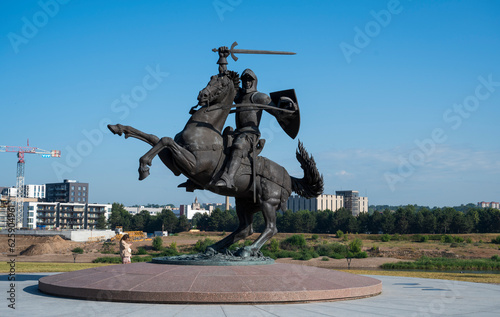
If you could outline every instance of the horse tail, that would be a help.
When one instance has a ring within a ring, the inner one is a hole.
[[[320,175],[313,157],[308,154],[303,145],[299,140],[298,149],[296,153],[296,157],[300,164],[304,172],[304,177],[300,179],[291,176],[292,186],[292,191],[305,198],[311,198],[316,197],[322,194],[324,187],[323,177],[324,176]]]

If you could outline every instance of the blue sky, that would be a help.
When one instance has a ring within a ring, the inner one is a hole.
[[[325,193],[353,189],[369,197],[370,204],[411,204],[442,206],[500,200],[500,127],[500,64],[498,58],[500,50],[500,3],[493,1],[261,1],[228,0],[206,1],[41,1],[3,1],[0,5],[0,60],[2,96],[2,123],[0,127],[0,145],[25,145],[28,137],[32,146],[63,151],[60,159],[26,155],[26,184],[40,184],[72,179],[90,183],[90,201],[95,202],[120,202],[125,204],[170,203],[177,205],[191,202],[196,195],[201,202],[222,202],[224,198],[207,192],[186,193],[175,187],[185,179],[175,176],[155,158],[147,180],[137,181],[138,158],[150,149],[145,143],[112,135],[100,127],[107,122],[126,124],[159,136],[173,136],[182,130],[199,91],[217,71],[217,56],[211,49],[238,41],[238,48],[295,51],[295,56],[240,55],[237,62],[230,60],[228,68],[240,72],[249,67],[259,76],[259,91],[266,92],[295,88],[299,102],[302,122],[298,137],[313,156],[325,179]],[[296,141],[286,136],[271,116],[264,114],[261,126],[262,135],[267,141],[263,155],[281,164],[294,176],[301,176],[300,164],[295,160]],[[14,186],[16,174],[16,158],[14,153],[1,153],[0,158],[0,186]],[[137,97],[127,104],[124,98],[133,94]],[[232,114],[226,124],[235,126]]]

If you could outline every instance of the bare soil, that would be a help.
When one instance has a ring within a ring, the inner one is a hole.
[[[363,242],[363,250],[369,254],[368,258],[351,260],[350,267],[355,268],[375,269],[384,263],[418,259],[423,255],[431,257],[468,258],[487,258],[500,253],[499,246],[488,242],[497,235],[474,235],[474,243],[453,245],[434,241],[423,243],[404,241],[396,241],[384,242],[368,240],[365,235],[357,235]],[[34,236],[16,235],[15,252],[17,262],[36,262],[89,263],[98,257],[111,256],[117,256],[120,247],[117,242],[106,243],[102,242],[73,242],[57,236],[46,237],[40,236]],[[200,239],[209,238],[215,240],[221,239],[225,234],[221,233],[186,233],[176,236],[162,237],[164,247],[176,242],[178,250],[190,248]],[[346,259],[327,259],[319,258],[303,261],[288,259],[278,259],[277,263],[289,263],[327,268],[346,269],[348,264]],[[0,261],[8,261],[11,257],[9,250],[8,239],[7,235],[0,235]],[[317,244],[326,242],[344,242],[331,235],[319,235],[318,240],[312,240],[311,235],[305,234],[309,244]],[[133,241],[132,246],[133,253],[141,246],[148,251],[152,250],[152,239],[140,241]],[[84,254],[77,254],[75,259],[72,250],[78,246],[84,250]],[[276,237],[279,241],[293,234],[280,233]],[[255,240],[259,234],[254,234],[248,240]],[[479,243],[480,238],[484,243]]]

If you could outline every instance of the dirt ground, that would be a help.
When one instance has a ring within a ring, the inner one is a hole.
[[[350,268],[358,268],[375,269],[384,263],[416,259],[424,255],[431,257],[471,258],[481,258],[490,257],[495,254],[500,254],[499,246],[488,243],[478,243],[460,244],[456,246],[438,242],[419,243],[406,241],[392,241],[385,243],[378,241],[367,240],[363,235],[358,235],[363,241],[364,249],[369,254],[368,258],[351,260]],[[57,236],[48,237],[16,235],[15,248],[16,262],[36,262],[89,263],[98,257],[111,256],[116,256],[115,252],[119,251],[118,243],[112,243],[107,246],[102,242],[73,242]],[[177,236],[163,237],[163,245],[167,246],[175,242],[179,250],[193,246],[197,241],[206,237],[217,240],[224,236],[220,233],[182,233]],[[306,261],[287,259],[277,259],[277,263],[289,263],[327,268],[345,269],[348,267],[346,259],[337,260],[329,258],[327,262],[320,257]],[[8,261],[11,257],[9,250],[8,237],[0,234],[0,261]],[[151,239],[143,241],[134,241],[131,249],[135,252],[140,246],[149,251],[153,248]],[[319,239],[314,243],[321,243],[325,240],[329,242],[340,242],[340,240],[328,235],[319,235]],[[474,241],[483,240],[487,242],[491,241],[490,235],[476,235]],[[78,246],[84,250],[84,254],[79,254],[74,258],[72,250]],[[283,239],[292,234],[278,234],[277,239]],[[254,234],[248,239],[253,240],[257,238],[259,234]],[[310,241],[310,235],[304,235]],[[102,253],[105,249],[110,253]]]

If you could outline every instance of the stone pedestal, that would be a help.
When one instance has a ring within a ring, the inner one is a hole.
[[[336,271],[306,266],[287,264],[279,264],[247,266],[205,266],[175,265],[148,263],[136,263],[132,264],[106,266],[43,277],[39,281],[39,288],[42,292],[58,296],[91,300],[152,303],[213,304],[252,304],[275,303],[292,303],[354,299],[377,295],[382,292],[382,283],[377,279]]]

